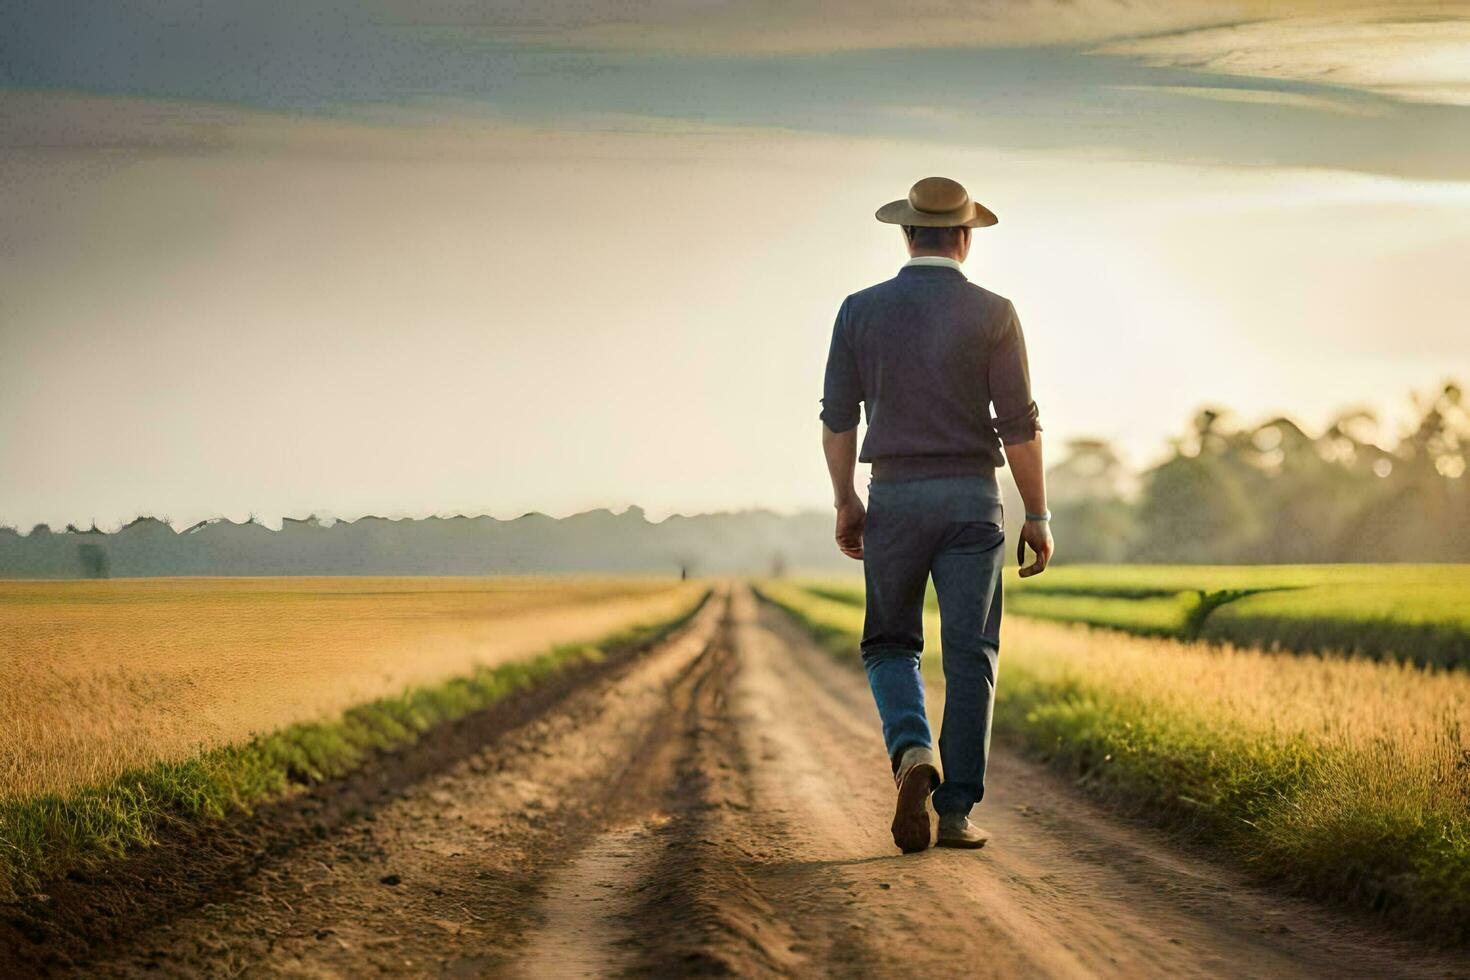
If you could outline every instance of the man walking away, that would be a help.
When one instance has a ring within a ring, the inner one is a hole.
[[[974,227],[992,226],[998,219],[953,180],[931,176],[914,184],[907,198],[878,208],[878,221],[902,226],[910,258],[894,278],[847,296],[836,316],[822,395],[823,447],[835,495],[837,544],[843,553],[864,563],[867,607],[861,649],[897,786],[893,840],[905,853],[927,849],[932,839],[927,802],[932,791],[939,846],[981,848],[990,836],[968,819],[984,793],[998,654],[1004,538],[1001,501],[995,470],[1008,461],[1027,512],[1017,552],[1021,565],[1028,545],[1035,558],[1019,572],[1024,577],[1043,572],[1053,552],[1045,490],[1041,440],[1021,326],[1012,302],[969,281],[961,271]],[[932,574],[939,603],[946,696],[939,744],[943,781],[935,764],[920,672],[926,582]],[[854,488],[855,460],[872,463],[867,510]],[[862,402],[868,426],[859,457],[856,432]]]

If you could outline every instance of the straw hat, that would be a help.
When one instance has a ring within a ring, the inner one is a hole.
[[[926,177],[913,185],[906,200],[893,201],[880,207],[875,213],[877,220],[885,223],[925,227],[982,227],[995,225],[999,219],[988,208],[972,200],[964,187],[956,181],[942,177]]]

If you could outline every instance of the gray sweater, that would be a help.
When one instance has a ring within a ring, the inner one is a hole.
[[[874,479],[899,478],[991,471],[1005,464],[1000,444],[1029,442],[1039,430],[1037,406],[1032,399],[1024,337],[1012,302],[969,281],[959,270],[938,266],[904,266],[894,278],[847,296],[837,313],[826,370],[820,418],[834,433],[853,429],[859,421],[859,402],[865,406],[868,429],[858,458],[874,464]]]

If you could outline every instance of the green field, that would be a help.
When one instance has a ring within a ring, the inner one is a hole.
[[[1061,566],[1024,581],[1007,572],[1006,610],[1025,616],[1118,629],[1133,633],[1191,640],[1200,638],[1263,648],[1318,653],[1331,652],[1449,667],[1470,666],[1470,565],[1185,566]],[[805,588],[828,599],[862,603],[862,582],[841,578],[803,583]]]
[[[1120,810],[1168,827],[1293,890],[1365,906],[1406,927],[1448,940],[1470,939],[1470,672],[1359,658],[1323,658],[1072,628],[1020,616],[1005,625],[995,727],[998,737],[1059,769]],[[799,583],[779,581],[762,584],[762,594],[791,613],[835,656],[856,666],[863,614],[850,583],[818,583],[813,591]],[[1108,584],[1113,588],[1177,588],[1182,582],[1248,583],[1250,570],[1234,570],[1214,581],[1172,568],[1155,577],[1131,569]],[[936,613],[926,616],[925,670],[933,678],[939,663]],[[1313,609],[1342,610],[1351,572],[1345,571]],[[1109,581],[1100,569],[1056,577],[1071,587]],[[1301,592],[1261,593],[1286,600],[1314,588],[1303,584]],[[1286,577],[1310,578],[1314,570],[1287,569]],[[1362,614],[1372,622],[1378,610],[1366,606]]]

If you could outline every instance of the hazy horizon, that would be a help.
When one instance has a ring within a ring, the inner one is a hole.
[[[1069,437],[1109,438],[1135,467],[1156,460],[1201,404],[1223,405],[1249,421],[1284,413],[1313,428],[1358,405],[1381,412],[1388,433],[1410,417],[1409,394],[1469,376],[1470,132],[1470,4],[991,2],[927,5],[795,3],[754,13],[747,5],[351,4],[333,2],[226,10],[71,2],[0,16],[0,522],[111,527],[140,514],[168,514],[181,526],[209,517],[480,513],[498,517],[642,506],[653,520],[673,513],[826,507],[828,491],[817,440],[821,369],[833,316],[844,295],[891,275],[904,257],[897,231],[874,222],[872,210],[932,172],[958,178],[1002,220],[976,236],[966,275],[1015,301],[1026,331],[1037,398],[1053,462]]]

